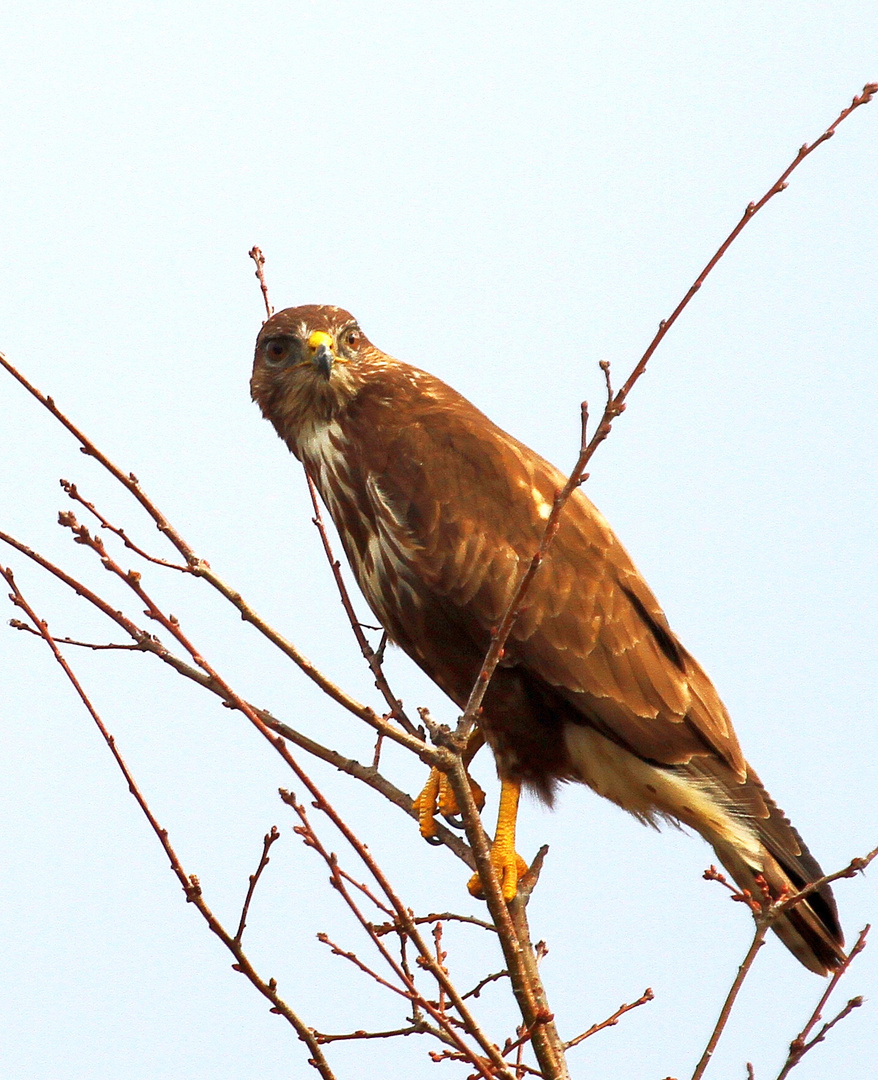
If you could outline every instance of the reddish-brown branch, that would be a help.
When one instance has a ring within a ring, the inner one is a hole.
[[[46,643],[99,730],[125,780],[126,784],[163,848],[173,871],[181,885],[187,901],[195,906],[211,930],[234,956],[233,969],[245,975],[254,987],[271,1002],[272,1011],[284,1017],[296,1031],[298,1036],[307,1046],[311,1055],[309,1061],[325,1080],[336,1080],[311,1030],[278,994],[275,980],[265,981],[259,976],[241,947],[240,939],[231,937],[209,908],[203,896],[197,876],[186,873],[169,839],[168,832],[159,824],[117,747],[115,739],[109,732],[81,684],[61,653],[45,622],[39,618],[24,598],[16,583],[11,569],[0,566],[0,573],[12,591],[10,595],[13,604],[25,612]]]
[[[356,614],[342,574],[339,560],[335,558],[322,515],[317,490],[310,475],[304,470],[308,488],[314,511],[313,521],[319,532],[323,548],[331,569],[342,604],[359,647],[371,670],[375,680],[375,685],[384,697],[391,710],[390,714],[413,737],[423,739],[423,732],[418,730],[406,715],[401,702],[392,692],[384,673],[379,655],[371,646],[363,631],[362,625]]]
[[[867,84],[861,93],[836,118],[825,132],[811,144],[802,146],[793,160],[777,180],[757,202],[748,204],[741,218],[700,273],[686,294],[668,318],[660,323],[659,329],[620,390],[613,395],[609,379],[609,364],[601,362],[610,395],[595,433],[581,452],[574,468],[561,491],[557,494],[539,546],[522,578],[492,638],[490,646],[465,708],[458,734],[462,734],[474,723],[488,685],[502,654],[503,649],[521,608],[521,604],[558,529],[561,513],[572,493],[584,481],[586,466],[599,446],[609,435],[614,420],[624,411],[629,393],[645,371],[651,357],[672,326],[741,231],[767,202],[786,187],[789,176],[813,150],[831,137],[840,123],[858,107],[870,101],[878,91],[878,84]],[[584,406],[584,419],[588,408]]]
[[[323,845],[310,823],[306,810],[291,793],[281,790],[281,797],[299,816],[301,823],[296,830],[323,859],[330,871],[331,881],[401,985],[393,986],[369,969],[353,954],[341,953],[386,986],[418,1003],[446,1033],[452,1043],[487,1079],[493,1074],[486,1072],[480,1058],[470,1050],[443,1009],[437,1008],[420,993],[411,977],[390,954],[371,923],[363,914],[347,889],[339,872],[336,858]],[[457,1012],[466,1031],[477,1043],[486,1056],[500,1071],[498,1075],[507,1076],[504,1063],[497,1049],[482,1031],[451,982],[442,964],[436,960],[427,944],[418,931],[410,912],[406,909],[362,843],[347,828],[332,808],[321,796],[317,795],[315,805],[330,818],[369,869],[395,911],[401,927],[418,952],[419,965],[430,972]]]
[[[254,874],[249,876],[249,886],[242,909],[238,927],[234,940],[240,942],[246,925],[246,919],[254,892],[259,879],[269,861],[269,851],[271,847],[278,839],[280,834],[276,826],[272,826],[269,832],[265,835],[262,853],[258,867]]]
[[[834,973],[830,982],[805,1026],[791,1043],[788,1057],[776,1080],[784,1080],[792,1070],[813,1047],[824,1040],[829,1031],[855,1009],[863,1004],[862,996],[850,999],[841,1011],[830,1021],[824,1024],[816,1035],[809,1040],[808,1036],[822,1017],[822,1012],[841,979],[846,973],[855,957],[865,948],[870,927],[868,924],[860,933],[855,944],[848,954],[844,962]]]
[[[621,1017],[626,1013],[653,1000],[654,994],[651,988],[647,988],[639,999],[631,1003],[621,1005],[612,1015],[603,1021],[595,1024],[578,1036],[565,1043],[565,1049],[570,1049],[600,1031],[616,1025]]]
[[[274,313],[274,309],[269,300],[267,284],[264,272],[265,259],[261,250],[258,246],[254,246],[249,252],[249,256],[254,262],[256,266],[255,274],[259,281],[268,319]]]

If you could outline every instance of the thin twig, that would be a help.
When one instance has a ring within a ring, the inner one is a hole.
[[[378,899],[370,888],[364,883],[359,881],[340,867],[338,867],[338,874],[345,880],[364,895],[385,915],[392,917],[393,913],[392,909]]]
[[[280,834],[276,826],[272,826],[269,832],[264,837],[263,849],[259,864],[254,874],[249,876],[249,885],[245,900],[243,905],[235,940],[240,942],[246,925],[246,920],[252,898],[260,876],[270,860],[268,854],[271,847],[277,840]]]
[[[54,638],[56,643],[85,648],[94,651],[112,650],[119,651],[150,651],[142,644],[102,643],[87,642],[67,637],[58,636]],[[16,619],[10,619],[8,625],[14,629],[28,633],[37,637],[43,637],[34,628]]]
[[[462,999],[466,999],[471,997],[478,998],[483,988],[491,983],[504,978],[508,978],[509,973],[505,969],[489,975],[480,980],[475,987],[462,995]]]
[[[846,973],[855,957],[865,948],[870,927],[868,924],[860,933],[855,944],[846,957],[845,961],[834,973],[830,982],[805,1026],[791,1043],[788,1057],[776,1080],[784,1080],[792,1070],[813,1047],[824,1040],[829,1031],[838,1023],[863,1004],[863,998],[859,996],[850,999],[841,1011],[831,1020],[824,1024],[816,1035],[809,1040],[808,1036],[822,1017],[822,1012],[841,979]]]
[[[437,962],[406,909],[364,845],[351,832],[324,798],[313,790],[316,807],[330,818],[369,870],[390,902],[403,929],[418,951],[419,965],[429,971],[458,1013],[466,1031],[478,1044],[488,1059],[498,1071],[497,1075],[509,1078],[503,1061],[495,1045],[489,1040],[463,1002],[441,963]],[[337,859],[324,846],[311,825],[305,808],[291,793],[281,790],[281,797],[299,816],[301,823],[296,829],[311,848],[321,856],[330,870],[332,884],[340,894],[404,989],[392,987],[395,992],[417,1001],[431,1016],[436,1024],[448,1034],[450,1040],[486,1078],[492,1076],[480,1058],[470,1050],[455,1029],[448,1016],[421,995],[413,981],[390,954],[349,893],[338,871]],[[384,985],[392,986],[368,968],[356,956],[342,953]]]
[[[420,999],[419,991],[406,987],[399,987],[388,981],[371,968],[352,951],[346,950],[331,940],[326,933],[321,932],[316,935],[317,940],[328,946],[333,954],[348,960],[361,971],[371,977],[375,982],[396,994],[410,1000],[416,998]]]
[[[261,250],[258,246],[254,246],[249,252],[249,257],[253,260],[256,265],[256,269],[255,274],[259,281],[268,319],[274,314],[274,309],[269,300],[268,290],[264,272],[265,259]]]
[[[561,513],[573,492],[584,480],[586,466],[597,449],[609,434],[614,420],[626,409],[626,400],[632,388],[644,373],[651,357],[672,326],[741,231],[768,201],[786,188],[789,176],[813,150],[831,137],[840,123],[858,107],[870,101],[878,91],[878,83],[866,84],[861,93],[836,118],[826,131],[811,144],[802,146],[793,160],[777,180],[757,202],[748,204],[741,218],[700,273],[686,294],[668,318],[660,323],[659,328],[646,350],[619,391],[609,398],[595,433],[582,451],[568,479],[556,496],[539,547],[531,559],[500,622],[491,639],[491,643],[466,705],[458,730],[458,737],[466,732],[475,721],[489,682],[495,670],[530,585],[559,527]],[[601,365],[610,392],[609,366],[604,360]]]
[[[317,490],[309,473],[305,469],[305,475],[314,513],[313,521],[318,530],[324,550],[334,578],[341,602],[361,652],[372,672],[377,689],[381,692],[390,708],[390,714],[411,736],[424,739],[423,732],[418,730],[406,715],[401,702],[392,692],[384,673],[379,655],[371,646],[363,631],[362,625],[355,611],[342,574],[339,560],[335,558],[321,512]]]
[[[564,1044],[565,1050],[572,1048],[598,1032],[602,1030],[616,1025],[621,1017],[628,1012],[653,1000],[654,994],[651,988],[647,988],[639,999],[631,1003],[621,1005],[612,1015],[603,1021],[595,1024],[578,1036]]]
[[[0,573],[12,590],[10,598],[15,605],[24,611],[38,630],[98,728],[124,778],[129,789],[163,848],[173,871],[182,886],[187,902],[192,903],[200,913],[211,930],[234,956],[233,969],[245,975],[254,987],[271,1002],[271,1011],[284,1017],[296,1031],[298,1036],[307,1046],[311,1055],[309,1061],[325,1080],[336,1080],[333,1073],[310,1029],[277,993],[277,985],[274,979],[262,980],[243,951],[240,940],[229,935],[207,905],[197,877],[186,873],[170,842],[167,830],[159,824],[117,747],[115,738],[110,734],[82,686],[61,653],[44,620],[40,619],[24,598],[17,586],[11,569],[0,566]]]
[[[379,1039],[427,1033],[435,1035],[440,1034],[435,1028],[424,1021],[419,1021],[405,1027],[392,1030],[376,1032],[369,1032],[362,1030],[344,1034],[330,1034],[315,1032],[315,1037],[320,1044],[343,1041]]]
[[[840,870],[823,876],[814,880],[792,895],[781,900],[770,908],[765,914],[770,921],[774,921],[790,908],[795,906],[812,894],[825,886],[837,880],[854,877],[865,870],[878,856],[878,846],[864,856],[860,857],[854,857],[849,864]]]
[[[125,547],[133,551],[148,562],[170,569],[185,573],[191,573],[191,566],[171,562],[151,555],[142,548],[131,541],[123,528],[115,526],[98,511],[93,503],[86,500],[79,492],[76,484],[62,478],[59,484],[71,500],[79,503],[98,520],[102,528],[111,532],[123,541]]]
[[[721,1010],[719,1017],[705,1049],[692,1075],[692,1080],[700,1080],[710,1061],[728,1020],[738,994],[759,950],[764,943],[769,926],[763,922],[758,924],[753,939],[746,955],[739,968],[734,981]]]
[[[439,921],[456,921],[461,923],[470,924],[495,933],[497,928],[492,924],[472,916],[466,916],[451,912],[413,917],[413,921],[416,925],[433,923]],[[395,923],[387,923],[375,926],[375,930],[378,936],[397,931],[400,927]]]

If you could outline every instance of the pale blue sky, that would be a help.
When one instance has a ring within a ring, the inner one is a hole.
[[[618,384],[740,213],[878,70],[878,13],[824,3],[284,3],[24,4],[13,0],[0,15],[0,348],[143,484],[200,553],[335,678],[378,704],[332,593],[297,467],[248,400],[247,379],[263,308],[246,251],[263,247],[274,304],[333,303],[352,309],[375,344],[452,382],[498,422],[564,468],[576,460],[581,399],[601,399],[600,359],[610,360]],[[746,231],[669,337],[592,468],[589,489],[728,704],[746,754],[827,870],[878,843],[875,628],[876,439],[878,102],[852,116]],[[230,1080],[310,1076],[300,1045],[241,978],[189,907],[95,732],[38,641],[0,627],[3,1000],[0,1055],[6,1077]],[[750,936],[745,913],[699,877],[714,855],[696,836],[650,832],[586,791],[569,789],[553,811],[523,806],[519,848],[529,858],[543,841],[552,847],[531,911],[534,935],[550,942],[544,977],[568,1038],[652,985],[657,1000],[572,1053],[574,1075],[688,1076]],[[79,671],[208,901],[231,923],[269,825],[283,828],[250,922],[254,956],[311,1024],[331,1030],[398,1022],[397,1008],[313,942],[324,928],[352,947],[361,944],[275,795],[292,778],[242,721],[169,677],[145,656],[74,655]],[[160,536],[33,401],[6,377],[0,380],[0,525],[113,592],[107,576],[54,525],[63,475],[159,553]],[[244,694],[353,754],[369,755],[370,740],[204,590],[150,573],[149,583]],[[766,946],[712,1070],[715,1076],[772,1078],[822,987],[773,941]],[[418,908],[477,910],[460,866],[364,790],[317,766],[314,771]],[[875,1005],[868,1003],[797,1069],[797,1080],[858,1080],[877,1066]],[[58,634],[118,640],[87,608],[6,551],[0,553]],[[455,1075],[426,1059],[426,1042],[390,1046],[332,1050],[339,1077]],[[404,700],[452,720],[451,706],[397,653],[387,665]],[[836,889],[849,939],[878,912],[874,874]],[[878,1000],[878,941],[841,992]],[[409,792],[423,781],[422,771],[393,760],[388,769]],[[484,999],[497,1039],[508,1034],[508,1014]],[[451,964],[469,964],[467,939],[452,934]],[[488,758],[475,770],[495,798]]]

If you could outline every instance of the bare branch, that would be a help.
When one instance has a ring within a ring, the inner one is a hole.
[[[812,151],[831,137],[840,123],[858,107],[870,101],[878,91],[878,84],[867,84],[851,105],[840,113],[825,132],[811,144],[802,146],[791,163],[757,203],[749,203],[742,217],[700,273],[686,294],[668,318],[660,323],[659,329],[620,390],[613,395],[609,375],[609,365],[606,361],[600,362],[605,374],[609,397],[600,422],[590,441],[580,453],[574,468],[564,486],[556,496],[541,542],[522,577],[501,621],[492,636],[491,644],[474,685],[459,725],[458,736],[467,731],[475,721],[489,682],[501,658],[507,640],[520,611],[522,602],[558,529],[561,513],[572,493],[583,481],[587,464],[599,446],[609,435],[613,422],[625,410],[627,396],[645,371],[651,357],[667,333],[711,272],[743,229],[771,198],[786,188],[788,177]]]
[[[361,652],[373,674],[376,686],[384,697],[391,710],[390,714],[411,736],[424,740],[424,731],[419,731],[406,715],[401,702],[392,692],[384,674],[379,653],[373,650],[365,635],[361,624],[356,614],[343,578],[339,561],[334,556],[321,511],[317,491],[311,476],[304,470],[308,488],[314,511],[313,521],[319,532],[322,544],[334,578],[342,604]],[[385,635],[381,648],[383,652]]]
[[[255,274],[259,281],[268,319],[274,313],[274,309],[269,300],[267,284],[264,273],[265,258],[261,250],[258,246],[254,246],[249,252],[249,257],[253,260],[256,265],[256,269]]]
[[[193,904],[205,920],[210,929],[234,956],[233,969],[245,975],[254,987],[271,1002],[271,1011],[284,1017],[296,1031],[298,1036],[307,1046],[311,1055],[309,1061],[325,1080],[336,1080],[333,1073],[310,1029],[278,994],[275,979],[262,980],[243,951],[240,939],[231,937],[211,911],[204,899],[197,876],[187,874],[169,840],[168,831],[159,824],[117,747],[115,738],[108,731],[85,691],[58,648],[44,620],[40,620],[18,589],[11,569],[0,566],[0,573],[12,590],[10,598],[15,605],[25,612],[38,630],[98,728],[125,780],[128,787],[162,846],[189,903]]]
[[[816,1035],[809,1040],[808,1036],[821,1018],[823,1010],[842,977],[847,973],[854,958],[865,948],[870,927],[868,924],[860,933],[855,944],[848,954],[844,962],[834,974],[829,984],[805,1026],[792,1042],[787,1059],[776,1080],[784,1080],[792,1070],[813,1047],[824,1040],[829,1031],[838,1023],[863,1004],[863,998],[859,996],[850,999],[841,1011],[830,1021],[824,1024]]]
[[[593,1025],[580,1035],[565,1043],[565,1050],[572,1048],[599,1031],[616,1025],[621,1017],[628,1012],[653,1000],[654,994],[651,988],[647,988],[641,996],[634,1002],[622,1005],[609,1017],[603,1021]]]
[[[280,835],[276,826],[272,826],[269,833],[265,834],[262,854],[256,872],[249,879],[249,885],[245,900],[243,905],[235,940],[240,942],[246,925],[246,920],[252,898],[260,876],[270,860],[268,854],[271,846],[276,842]]]

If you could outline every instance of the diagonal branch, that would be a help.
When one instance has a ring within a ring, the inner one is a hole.
[[[76,676],[61,653],[45,622],[39,618],[20,592],[11,569],[0,566],[0,573],[12,591],[10,598],[15,605],[25,612],[46,643],[98,728],[124,778],[129,789],[158,839],[185,894],[187,902],[192,903],[203,917],[211,931],[218,937],[235,958],[233,969],[245,975],[251,983],[272,1005],[271,1011],[283,1016],[296,1031],[300,1040],[306,1044],[310,1053],[309,1063],[319,1072],[323,1080],[336,1080],[312,1031],[277,993],[277,986],[274,979],[266,981],[259,976],[243,950],[239,936],[232,938],[214,915],[204,899],[200,885],[195,875],[187,875],[169,839],[168,833],[156,819],[121,754],[114,737],[110,734]]]
[[[423,732],[418,730],[404,712],[401,701],[395,697],[384,674],[380,656],[371,646],[363,631],[362,625],[357,617],[341,572],[340,564],[334,555],[322,516],[316,488],[310,474],[304,470],[315,517],[313,521],[316,526],[339,593],[340,599],[359,647],[373,674],[377,689],[381,692],[390,708],[392,717],[396,719],[407,732],[414,737],[423,739]]]
[[[136,649],[151,653],[178,673],[214,694],[228,707],[238,710],[236,697],[227,693],[223,686],[202,669],[188,664],[169,650],[158,638],[144,630],[83,583],[35,551],[8,534],[0,532],[0,540],[27,557],[86,600],[124,630],[134,640]],[[367,766],[328,747],[275,718],[270,712],[247,703],[269,729],[300,748],[369,786],[417,821],[419,815],[413,810],[411,797],[394,785],[373,766]],[[473,870],[474,864],[468,845],[454,832],[437,822],[437,838]],[[431,764],[438,751],[418,741],[418,753],[427,764]],[[112,569],[130,585],[127,575],[105,554],[107,568]],[[409,738],[401,732],[400,738]]]
[[[813,1047],[824,1040],[829,1031],[855,1009],[863,1005],[863,998],[858,996],[850,999],[841,1011],[830,1021],[824,1024],[816,1035],[809,1040],[808,1036],[822,1017],[822,1011],[855,957],[865,948],[867,936],[870,930],[869,924],[861,932],[845,961],[834,974],[829,984],[804,1028],[791,1043],[787,1059],[776,1080],[784,1080],[792,1070]]]
[[[248,889],[242,909],[238,927],[234,940],[240,942],[242,938],[250,905],[259,879],[269,861],[269,850],[279,837],[279,832],[276,826],[272,826],[269,832],[264,836],[263,849],[259,864],[254,874],[250,876]]]
[[[669,330],[745,226],[772,198],[787,187],[788,178],[807,156],[834,134],[839,124],[857,108],[869,102],[878,91],[878,83],[870,83],[813,143],[803,145],[778,179],[757,202],[748,204],[741,218],[700,273],[686,294],[668,318],[660,323],[659,328],[646,350],[619,391],[611,393],[608,366],[601,365],[607,380],[608,400],[594,435],[582,449],[574,468],[564,486],[556,495],[541,542],[521,580],[491,640],[490,646],[474,685],[459,725],[457,734],[460,738],[474,723],[489,682],[500,660],[506,642],[520,611],[522,602],[558,530],[561,514],[572,493],[587,479],[586,467],[599,446],[609,436],[614,420],[625,410],[627,398],[635,384],[645,372],[648,362]]]

